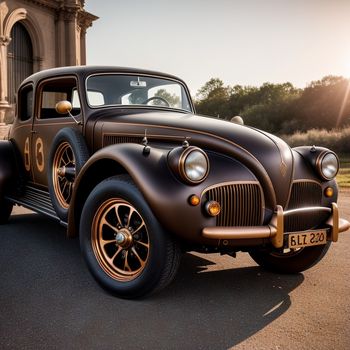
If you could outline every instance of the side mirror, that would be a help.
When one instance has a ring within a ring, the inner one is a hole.
[[[72,108],[72,104],[68,101],[67,101],[63,100],[65,101],[60,101],[56,104],[55,108],[57,113],[62,114],[69,114],[71,112]]]
[[[81,125],[82,123],[83,122],[79,121],[70,113],[72,109],[72,105],[69,101],[63,100],[64,101],[60,101],[55,105],[55,109],[58,114],[67,114],[74,120],[77,125]]]

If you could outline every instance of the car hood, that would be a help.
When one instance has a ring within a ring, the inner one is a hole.
[[[93,148],[97,149],[112,143],[125,142],[138,142],[146,134],[150,141],[154,140],[158,141],[165,140],[169,143],[180,145],[186,139],[193,145],[225,153],[241,161],[253,171],[259,180],[268,177],[275,192],[275,203],[284,206],[288,202],[293,173],[293,157],[291,149],[284,141],[273,135],[251,127],[217,119],[184,113],[170,112],[145,112],[141,111],[132,113],[125,109],[100,112],[90,118],[89,125],[93,124],[94,133],[94,139],[102,144],[95,144]]]

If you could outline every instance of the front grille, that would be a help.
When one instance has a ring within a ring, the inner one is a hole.
[[[322,188],[318,183],[314,182],[303,181],[301,182],[297,182],[293,183],[291,194],[288,206],[287,208],[288,210],[305,207],[321,206],[322,198]]]
[[[290,199],[287,210],[309,207],[318,207],[322,206],[322,189],[319,183],[307,181],[298,181],[293,184]],[[329,214],[319,210],[315,210],[312,212],[304,213],[299,213],[295,215],[286,217],[284,223],[285,232],[291,232],[308,230],[316,227],[323,223],[328,218]]]
[[[260,185],[256,183],[237,183],[233,184],[229,184],[212,188],[206,191],[205,194],[208,200],[213,200],[219,202],[221,206],[221,211],[217,218],[216,226],[256,226],[262,224],[263,212],[263,194]]]

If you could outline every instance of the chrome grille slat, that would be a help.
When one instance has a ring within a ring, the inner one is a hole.
[[[212,188],[210,188],[204,193],[208,200],[214,200],[220,203],[221,207],[221,212],[217,217],[217,226],[256,226],[262,224],[263,212],[263,197],[260,185],[257,183],[234,183],[230,184],[225,184]]]

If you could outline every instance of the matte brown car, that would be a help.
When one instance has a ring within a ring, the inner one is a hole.
[[[339,217],[337,202],[338,191],[335,179],[340,162],[333,152],[322,147],[309,146],[293,148],[277,137],[249,126],[196,115],[187,86],[178,78],[162,73],[118,67],[66,67],[43,71],[28,77],[19,87],[16,117],[7,140],[0,142],[0,222],[7,223],[14,205],[20,205],[49,216],[65,226],[69,237],[79,236],[82,254],[91,273],[100,285],[119,297],[134,298],[149,294],[168,285],[176,274],[182,252],[191,251],[228,254],[234,257],[237,251],[248,252],[259,265],[275,272],[294,273],[304,271],[320,261],[339,234],[349,228],[349,223]]]

